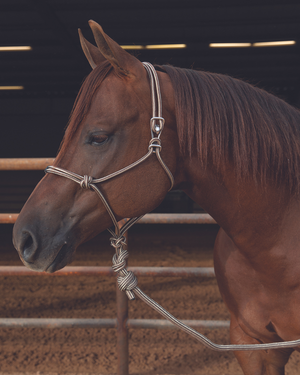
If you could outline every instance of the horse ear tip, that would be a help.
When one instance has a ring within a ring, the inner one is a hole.
[[[102,30],[103,32],[103,28],[95,21],[91,19],[91,20],[88,21],[88,23],[91,28],[95,27]]]
[[[97,22],[93,21],[95,20],[90,19],[88,22],[88,23],[90,26],[94,25],[98,25]]]

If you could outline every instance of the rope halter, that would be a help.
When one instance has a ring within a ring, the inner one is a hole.
[[[120,236],[120,231],[118,223],[113,212],[104,196],[96,185],[113,178],[135,167],[145,161],[154,153],[168,177],[170,181],[170,190],[173,188],[174,180],[172,173],[163,161],[160,154],[162,147],[160,138],[163,130],[165,121],[162,115],[162,103],[160,87],[158,77],[155,68],[150,63],[144,62],[143,64],[148,74],[150,82],[152,107],[152,117],[150,120],[150,128],[151,138],[149,142],[148,151],[143,157],[131,164],[123,168],[104,177],[99,178],[95,178],[86,175],[82,176],[73,172],[54,166],[48,166],[44,172],[55,174],[70,179],[79,184],[82,189],[91,189],[95,191],[107,210],[112,220],[117,238]],[[129,222],[133,224],[141,217],[129,219]]]
[[[135,167],[145,161],[153,154],[155,154],[160,164],[170,180],[170,191],[174,184],[174,179],[172,174],[162,159],[160,154],[162,147],[160,138],[164,127],[165,121],[162,115],[162,103],[160,87],[158,77],[155,68],[148,62],[143,63],[148,75],[150,81],[152,110],[152,117],[150,120],[150,130],[151,138],[149,142],[148,151],[145,155],[135,162],[121,169],[106,176],[97,179],[87,175],[82,176],[73,172],[54,166],[48,166],[44,172],[54,174],[70,179],[79,184],[82,189],[90,189],[96,192],[110,216],[114,226],[115,230],[108,229],[112,235],[111,244],[115,249],[115,254],[113,258],[113,269],[118,275],[118,284],[120,289],[126,292],[129,299],[135,299],[134,294],[132,291],[137,285],[137,280],[134,274],[126,270],[126,260],[129,254],[124,248],[126,245],[126,241],[123,235],[128,229],[138,221],[141,217],[132,218],[124,225],[120,228],[116,218],[109,204],[96,184],[109,180]]]

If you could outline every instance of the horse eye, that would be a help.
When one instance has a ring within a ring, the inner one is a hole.
[[[103,144],[107,141],[109,137],[108,136],[103,134],[101,135],[94,135],[96,134],[90,136],[90,138],[89,143],[96,146],[99,145]]]

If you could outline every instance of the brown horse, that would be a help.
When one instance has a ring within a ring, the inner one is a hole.
[[[244,82],[221,75],[163,66],[157,68],[161,89],[165,124],[161,139],[161,156],[173,175],[176,189],[181,189],[216,219],[221,228],[215,243],[215,269],[221,294],[231,313],[231,342],[243,344],[293,340],[300,338],[300,221],[299,198],[300,163],[300,112],[281,100]],[[99,25],[90,21],[98,49],[81,37],[83,49],[93,69],[85,81],[78,95],[62,145],[54,165],[81,175],[88,175],[98,178],[119,170],[135,162],[147,152],[150,136],[151,102],[149,80],[144,66],[105,34]],[[111,226],[111,218],[93,190],[82,190],[75,182],[48,173],[37,186],[22,210],[14,228],[14,243],[25,265],[35,270],[53,272],[70,262],[77,246]],[[164,198],[170,186],[168,177],[155,156],[151,156],[141,164],[98,185],[117,219],[142,215],[154,209]],[[245,374],[252,375],[266,374],[275,375],[283,374],[285,365],[293,349],[241,352],[235,353]]]

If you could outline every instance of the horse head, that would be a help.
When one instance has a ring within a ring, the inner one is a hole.
[[[85,80],[77,97],[61,147],[54,163],[54,168],[58,168],[96,179],[109,175],[134,163],[147,153],[151,134],[149,122],[152,116],[152,108],[151,93],[147,71],[141,62],[124,50],[103,32],[102,28],[93,21],[89,21],[97,47],[88,42],[79,30],[80,41],[84,52],[93,70]],[[70,262],[77,247],[112,225],[112,220],[102,202],[92,189],[82,189],[74,181],[52,174],[47,174],[38,184],[21,211],[13,230],[13,241],[23,263],[30,268],[39,271],[53,272],[63,267]],[[97,185],[102,195],[109,205],[116,219],[139,216],[152,210],[161,203],[170,187],[170,182],[168,177],[155,156],[150,155],[147,159],[138,165]],[[174,175],[176,168],[176,154],[178,143],[175,127],[174,108],[172,87],[166,73],[159,72],[164,110],[165,125],[161,138],[162,148],[161,155],[165,163]]]

